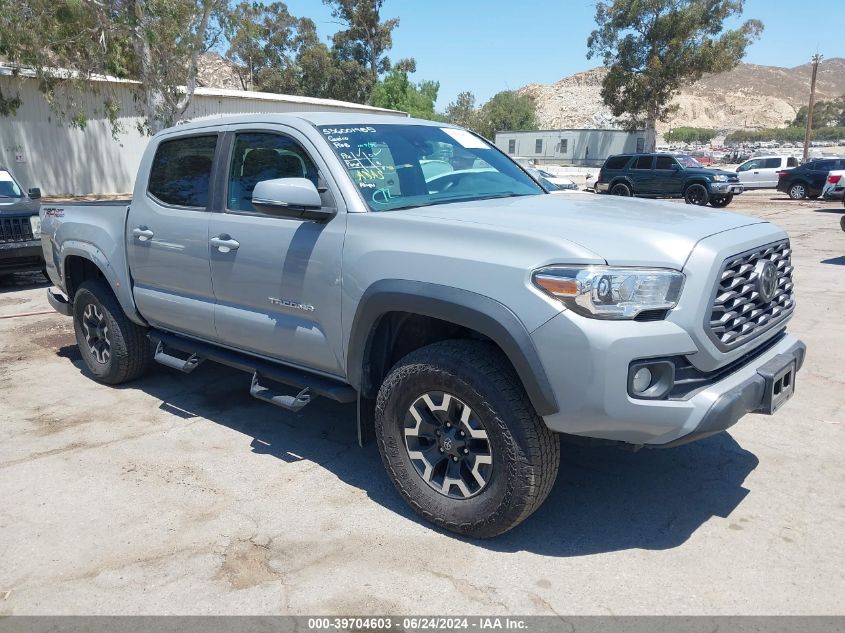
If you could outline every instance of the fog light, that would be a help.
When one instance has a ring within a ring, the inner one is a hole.
[[[632,389],[635,394],[639,394],[645,391],[651,385],[652,379],[652,373],[648,368],[642,367],[635,372],[632,382]]]

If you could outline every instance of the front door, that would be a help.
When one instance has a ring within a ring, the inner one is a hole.
[[[140,312],[153,326],[206,339],[215,339],[213,316],[214,297],[211,282],[208,235],[210,214],[208,210],[211,197],[211,175],[218,139],[218,133],[166,138],[159,143],[149,165],[142,164],[140,174],[149,169],[149,182],[137,182],[127,220],[125,237],[134,285],[134,297]]]
[[[209,236],[212,241],[210,260],[216,306],[215,320],[218,339],[221,344],[297,365],[304,365],[334,375],[343,375],[344,361],[341,344],[341,258],[346,225],[345,208],[337,208],[340,195],[319,155],[309,141],[295,130],[279,126],[273,129],[233,131],[228,141],[225,186],[220,209],[212,213]],[[325,207],[334,207],[338,212],[327,224],[258,213],[251,203],[252,191],[259,181],[287,177],[308,178],[318,186]]]

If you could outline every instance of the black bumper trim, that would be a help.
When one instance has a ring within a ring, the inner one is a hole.
[[[55,292],[51,289],[47,289],[48,301],[52,308],[57,312],[65,316],[72,316],[73,308],[73,304],[65,297],[61,294]]]
[[[754,375],[720,396],[711,406],[698,425],[691,433],[666,444],[656,445],[656,447],[667,448],[684,444],[716,434],[729,428],[738,422],[745,414],[761,410],[764,405],[766,379],[760,372]],[[793,357],[796,364],[796,371],[800,370],[803,364],[806,352],[806,345],[799,340],[787,350],[777,356]]]

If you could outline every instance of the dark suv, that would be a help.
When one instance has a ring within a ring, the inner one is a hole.
[[[820,197],[828,174],[831,170],[840,170],[845,169],[845,158],[827,158],[813,160],[793,169],[785,170],[778,173],[779,178],[777,190],[788,194],[790,198],[797,200]]]
[[[605,162],[599,173],[595,186],[596,192],[624,196],[631,196],[684,198],[688,204],[706,205],[710,204],[715,207],[726,207],[734,196],[743,192],[737,173],[703,167],[692,156],[664,154],[611,155]]]
[[[26,193],[9,171],[0,165],[0,274],[16,272],[43,271],[45,265],[40,238],[39,201],[41,191],[35,187]]]

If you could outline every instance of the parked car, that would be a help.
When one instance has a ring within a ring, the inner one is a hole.
[[[743,188],[736,173],[706,168],[689,155],[654,154],[612,155],[605,162],[599,173],[595,186],[596,192],[622,196],[631,196],[683,198],[689,204],[705,205],[710,204],[715,207],[725,207],[731,202],[734,195],[742,194]]]
[[[813,160],[793,169],[784,170],[779,172],[779,178],[776,190],[788,194],[793,200],[802,200],[808,198],[816,198],[821,195],[829,172],[836,170],[845,169],[845,158],[827,158]]]
[[[787,168],[797,167],[800,163],[796,157],[778,156],[773,155],[752,158],[737,166],[736,172],[745,189],[776,188],[778,184],[779,172]]]
[[[703,166],[708,167],[712,166],[714,162],[714,158],[710,153],[704,152],[693,152],[691,155],[697,162]]]
[[[829,171],[822,193],[822,198],[832,200],[845,199],[845,170],[835,170],[830,172]]]
[[[493,537],[519,524],[541,504],[554,484],[560,460],[559,433],[630,445],[667,447],[719,433],[751,411],[772,415],[792,394],[806,346],[785,328],[795,308],[788,234],[764,220],[747,216],[600,196],[549,195],[505,154],[474,133],[446,124],[396,117],[317,112],[298,114],[265,114],[196,121],[160,132],[151,139],[141,160],[131,203],[110,205],[54,204],[42,208],[42,242],[52,283],[47,299],[60,313],[71,316],[83,364],[94,380],[116,385],[142,376],[152,360],[186,373],[208,360],[251,372],[250,394],[263,401],[297,412],[318,396],[357,405],[359,441],[375,438],[389,478],[412,509],[441,527],[476,537]],[[465,166],[480,158],[488,169],[468,172],[434,192],[426,183],[420,163],[438,152]]]
[[[39,188],[32,188],[26,193],[8,169],[0,166],[0,273],[42,271],[45,267],[40,239],[39,199],[41,195]]]
[[[577,184],[572,180],[563,176],[559,176],[542,169],[536,169],[539,175],[547,181],[555,185],[560,190],[577,190],[578,188]]]

